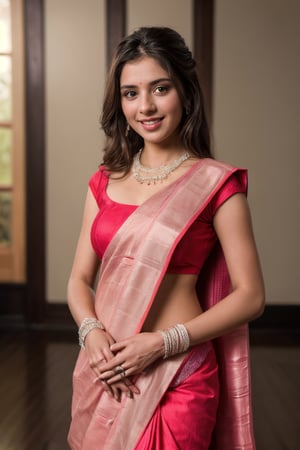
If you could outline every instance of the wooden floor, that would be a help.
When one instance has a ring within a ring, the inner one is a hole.
[[[11,332],[0,332],[0,450],[67,450],[66,436],[70,420],[71,386],[71,375],[78,351],[76,333],[40,332]],[[257,450],[300,450],[300,343],[298,339],[271,337],[262,335],[251,338],[251,349],[254,415]]]

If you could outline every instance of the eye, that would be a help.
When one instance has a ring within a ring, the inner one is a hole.
[[[169,86],[165,86],[159,85],[161,86],[157,86],[154,91],[154,93],[158,94],[161,95],[159,94],[164,94],[168,92],[169,90]]]
[[[136,96],[136,92],[133,90],[127,90],[129,91],[124,91],[123,94],[123,96],[129,99],[131,99],[135,97]]]

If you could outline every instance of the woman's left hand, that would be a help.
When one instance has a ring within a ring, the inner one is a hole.
[[[164,344],[162,335],[158,332],[142,332],[131,337],[115,343],[111,345],[111,351],[116,355],[111,359],[100,367],[101,374],[99,378],[106,381],[108,384],[112,384],[122,379],[142,372],[155,361],[164,355]]]

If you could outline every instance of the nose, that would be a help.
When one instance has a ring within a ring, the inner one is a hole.
[[[140,100],[140,106],[139,104],[140,113],[144,114],[145,115],[152,113],[156,110],[156,106],[151,95],[147,93],[144,93],[146,94],[141,95]]]

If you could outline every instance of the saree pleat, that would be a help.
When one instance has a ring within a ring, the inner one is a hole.
[[[215,426],[219,392],[218,368],[213,349],[211,348],[204,361],[196,370],[183,381],[175,386],[171,385],[163,396],[135,449],[136,450],[208,450],[211,440],[212,432]]]

